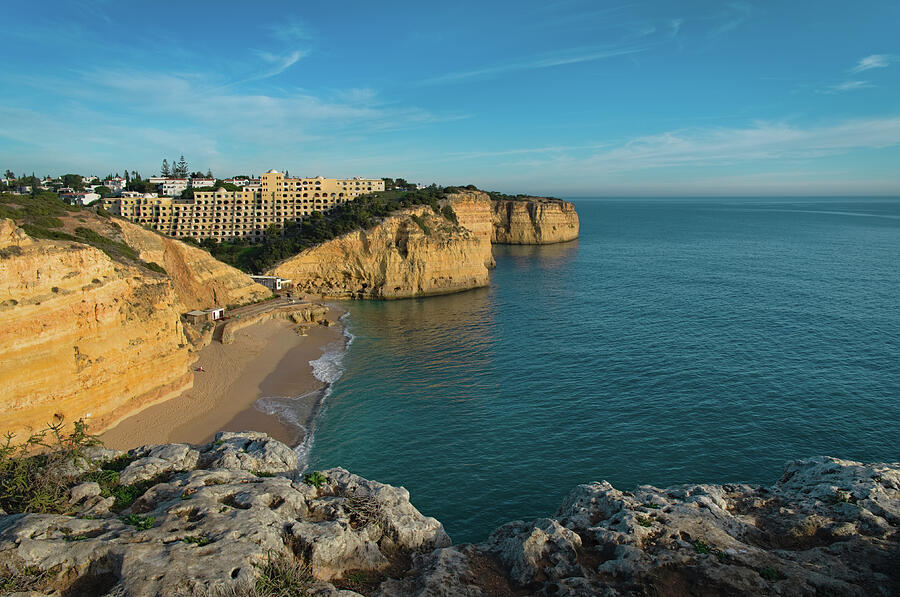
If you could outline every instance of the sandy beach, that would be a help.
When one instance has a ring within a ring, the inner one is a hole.
[[[294,401],[294,410],[301,422],[316,414],[319,391],[325,385],[314,377],[309,362],[321,357],[327,347],[341,346],[344,341],[341,326],[308,326],[308,336],[301,336],[295,331],[296,325],[284,320],[270,320],[237,331],[234,343],[224,345],[216,340],[200,351],[195,373],[194,387],[175,398],[153,406],[128,418],[99,436],[109,448],[128,449],[147,444],[178,442],[198,444],[210,441],[218,431],[262,431],[292,446],[303,441],[303,430],[297,426],[283,424],[278,418],[260,411],[253,405],[263,396],[290,397],[308,396],[302,401]],[[343,313],[332,308],[327,318],[332,321]]]

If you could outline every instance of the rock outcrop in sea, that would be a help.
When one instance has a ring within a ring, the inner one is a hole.
[[[132,501],[122,508],[118,497],[104,496],[96,482],[83,482],[70,489],[70,514],[0,514],[0,568],[7,590],[33,590],[28,594],[150,596],[225,594],[237,585],[248,587],[267,574],[267,562],[280,558],[309,573],[302,586],[308,595],[450,596],[577,595],[831,595],[888,596],[900,592],[900,463],[865,464],[825,457],[789,462],[781,479],[770,487],[751,485],[687,485],[662,489],[646,486],[623,492],[602,481],[578,486],[570,493],[554,516],[500,526],[483,543],[452,545],[440,522],[419,513],[410,503],[407,490],[370,481],[338,468],[323,471],[320,478],[299,479],[295,452],[260,433],[220,433],[212,443],[197,447],[183,444],[139,447],[125,455],[97,448],[94,455],[128,465],[118,474],[118,482],[132,489]]]
[[[165,265],[164,272],[155,271],[128,260],[116,260],[99,249],[80,242],[32,239],[9,218],[0,221],[0,428],[26,437],[28,429],[39,429],[57,413],[70,421],[90,415],[92,427],[99,430],[153,403],[172,397],[191,387],[194,378],[190,366],[195,359],[180,316],[191,309],[242,303],[270,296],[270,291],[242,272],[212,258],[207,252],[163,237],[126,222],[102,221],[95,216],[93,223],[106,234],[119,236],[146,260]]]
[[[291,279],[300,290],[335,298],[360,298],[389,299],[445,294],[484,286],[489,283],[489,269],[495,266],[490,244],[547,244],[574,240],[578,237],[579,222],[573,204],[559,200],[543,198],[526,198],[493,200],[486,192],[461,190],[448,196],[441,204],[453,207],[457,222],[453,222],[426,206],[405,209],[397,212],[372,228],[353,232],[303,251],[280,264],[267,273]]]

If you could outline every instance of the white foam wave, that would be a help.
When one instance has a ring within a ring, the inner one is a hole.
[[[314,377],[320,381],[329,385],[340,379],[344,371],[343,361],[346,350],[342,348],[338,349],[328,348],[320,358],[309,361]]]

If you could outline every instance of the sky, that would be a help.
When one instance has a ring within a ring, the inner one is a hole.
[[[134,169],[146,177],[183,154],[191,170],[211,171],[219,177],[278,169],[295,176],[398,177],[426,184],[474,184],[483,189],[564,196],[900,195],[900,1],[722,1],[717,0],[617,2],[580,0],[323,2],[268,0],[256,1],[7,0],[4,4],[4,41],[0,46],[0,170],[55,175],[71,172],[102,175]]]

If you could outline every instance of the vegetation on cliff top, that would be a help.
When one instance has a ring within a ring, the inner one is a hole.
[[[303,250],[356,230],[371,228],[383,218],[400,209],[424,205],[430,206],[436,214],[443,216],[455,224],[457,217],[450,206],[440,207],[439,202],[449,194],[457,191],[457,187],[440,187],[433,185],[427,188],[409,191],[395,190],[362,195],[347,203],[337,206],[328,213],[314,212],[300,223],[294,222],[286,223],[283,228],[273,225],[266,232],[264,240],[256,245],[243,240],[237,240],[219,243],[211,239],[204,239],[199,244],[219,260],[249,272],[262,272]],[[465,188],[476,189],[472,186]]]
[[[124,242],[99,233],[96,229],[81,224],[86,224],[99,216],[103,218],[103,229],[118,231],[118,225],[109,220],[109,214],[102,210],[95,211],[66,203],[58,198],[57,194],[50,192],[43,192],[33,195],[20,195],[8,193],[0,193],[0,218],[8,218],[14,220],[31,238],[69,241],[81,243],[92,246],[102,251],[112,259],[121,263],[136,264],[158,273],[166,273],[160,265],[153,263],[146,263],[139,259],[138,253]],[[67,227],[63,219],[75,218],[79,225]]]

